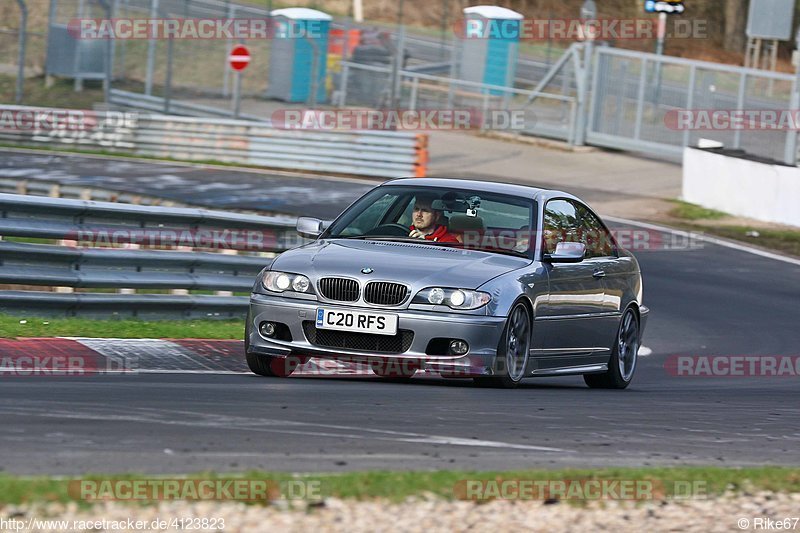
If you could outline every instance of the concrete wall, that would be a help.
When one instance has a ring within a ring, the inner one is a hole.
[[[693,148],[686,148],[684,152],[683,181],[683,200],[734,215],[765,221],[800,226],[800,169],[796,167],[781,166],[762,163],[727,156]]]

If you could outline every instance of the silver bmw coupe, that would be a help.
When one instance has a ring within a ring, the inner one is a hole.
[[[409,378],[419,371],[433,372],[447,378],[471,378],[481,385],[513,388],[525,377],[581,375],[589,387],[625,389],[632,381],[648,312],[642,301],[642,277],[636,257],[620,247],[602,220],[582,200],[563,192],[509,184],[449,179],[411,178],[391,180],[369,191],[329,224],[313,218],[299,218],[297,232],[315,241],[283,253],[259,274],[252,290],[244,340],[248,366],[257,375],[285,377],[310,357],[367,364],[382,377]]]

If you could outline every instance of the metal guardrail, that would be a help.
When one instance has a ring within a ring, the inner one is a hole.
[[[68,118],[72,116],[80,125],[72,128],[66,120],[63,127],[52,127],[44,123],[19,121],[23,127],[0,127],[0,141],[31,146],[53,145],[97,149],[129,154],[192,161],[212,160],[270,168],[311,171],[338,174],[371,176],[387,178],[425,175],[427,159],[427,136],[419,133],[369,130],[347,131],[295,129],[279,129],[262,122],[213,118],[200,118],[165,115],[112,112],[102,113],[34,108],[19,106],[1,106],[0,112],[13,114],[56,113]]]
[[[0,194],[0,237],[58,240],[59,244],[0,240],[0,285],[57,287],[57,292],[30,290],[0,290],[0,312],[34,312],[42,314],[155,317],[237,317],[246,314],[248,297],[232,296],[232,292],[249,292],[256,274],[271,262],[271,255],[302,243],[290,218],[247,215],[199,209],[128,205],[113,203]],[[131,294],[138,289],[180,292],[185,294]],[[74,291],[85,288],[115,290],[121,293]],[[222,294],[188,294],[188,291],[230,291]]]
[[[186,205],[171,200],[129,192],[117,191],[101,188],[94,184],[78,185],[63,184],[58,181],[45,179],[9,178],[0,176],[0,193],[28,195],[81,200],[92,200],[127,204],[148,205],[171,207],[185,207]]]

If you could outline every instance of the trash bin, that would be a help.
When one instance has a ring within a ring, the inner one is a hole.
[[[354,68],[350,70],[348,81],[347,96],[347,104],[374,107],[380,106],[384,97],[384,92],[388,90],[391,77],[389,72],[377,72],[370,70]],[[392,60],[392,53],[390,49],[380,44],[361,44],[354,49],[351,57],[350,62],[386,68],[391,66]]]

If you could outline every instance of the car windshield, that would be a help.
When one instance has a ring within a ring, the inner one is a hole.
[[[533,203],[531,199],[480,191],[390,185],[376,188],[360,199],[339,217],[324,234],[323,238],[338,238],[410,241],[428,244],[481,250],[527,257],[531,252],[533,213]]]

